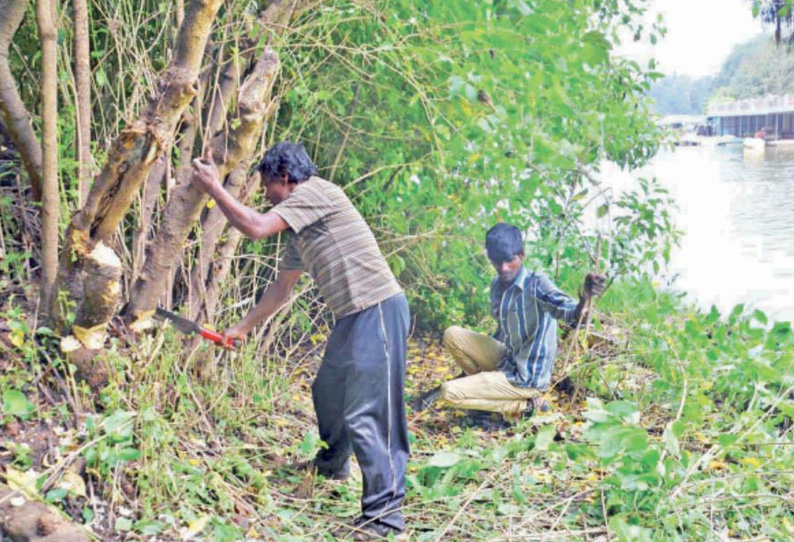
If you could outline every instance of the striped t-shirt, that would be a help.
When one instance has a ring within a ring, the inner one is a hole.
[[[283,270],[302,270],[308,272],[316,282],[323,297],[338,319],[373,306],[402,292],[378,246],[371,230],[340,187],[314,176],[298,185],[288,197],[271,210],[290,226],[289,239],[281,265]]]

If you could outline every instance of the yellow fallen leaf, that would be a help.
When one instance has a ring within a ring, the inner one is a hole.
[[[183,530],[181,534],[183,540],[188,540],[194,537],[203,531],[207,524],[211,518],[207,514],[189,523],[187,529]]]
[[[745,457],[740,460],[741,463],[748,465],[755,468],[759,468],[762,466],[760,461],[758,458],[752,457]]]
[[[36,481],[39,475],[36,471],[30,470],[23,472],[17,470],[10,466],[7,465],[5,475],[8,486],[13,490],[18,490],[25,495],[32,499],[36,499],[37,497]]]
[[[24,332],[20,330],[14,330],[11,334],[11,342],[15,347],[20,348],[22,347],[25,341]]]
[[[708,464],[707,469],[711,471],[716,470],[720,470],[725,469],[726,466],[724,462],[717,460],[713,460]]]
[[[76,472],[71,470],[66,472],[65,473],[59,482],[58,487],[66,490],[73,495],[77,496],[86,497],[86,486],[82,477]]]
[[[199,459],[195,458],[190,458],[189,460],[188,458],[188,463],[192,466],[197,466],[201,464],[201,462]]]

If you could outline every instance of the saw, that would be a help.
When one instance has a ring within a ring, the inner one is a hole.
[[[233,348],[240,342],[237,340],[228,340],[224,343],[222,334],[202,326],[198,323],[179,316],[162,308],[158,307],[155,312],[154,318],[163,321],[169,321],[178,332],[189,335],[198,334],[204,338],[226,348]]]

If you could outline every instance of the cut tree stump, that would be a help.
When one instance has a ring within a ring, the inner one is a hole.
[[[0,484],[0,539],[15,542],[90,542],[90,538],[80,529],[61,517],[58,513],[43,504],[29,500],[21,495],[9,496],[14,492],[7,486]]]

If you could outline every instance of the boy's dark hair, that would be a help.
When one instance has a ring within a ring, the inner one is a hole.
[[[516,227],[510,224],[504,223],[499,223],[489,229],[486,235],[486,248],[488,257],[491,261],[499,263],[512,260],[517,255],[524,253],[523,242],[520,230]]]
[[[271,177],[279,177],[287,175],[289,183],[300,183],[319,173],[317,168],[308,155],[302,144],[284,141],[275,145],[268,150],[257,167],[258,171],[262,174],[264,179]]]

